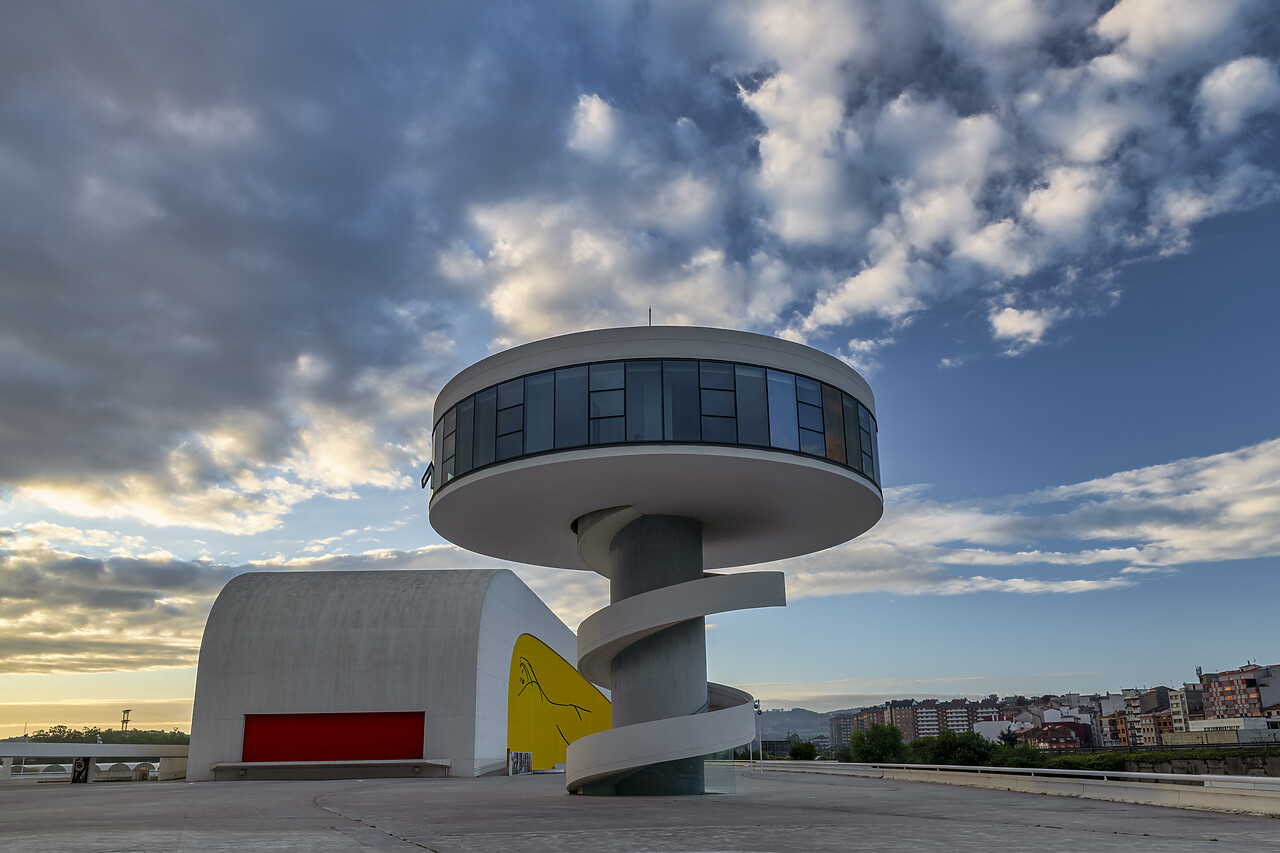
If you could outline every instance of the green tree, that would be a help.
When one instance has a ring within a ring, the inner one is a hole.
[[[948,732],[954,736],[951,740],[950,764],[966,766],[981,766],[986,765],[994,753],[996,745],[974,731],[956,733]]]
[[[888,763],[897,762],[902,759],[904,750],[901,731],[893,725],[871,724],[866,731],[854,731],[850,743],[850,751],[853,761],[863,763]]]
[[[946,765],[975,766],[985,766],[994,753],[997,746],[974,732],[964,732],[944,731],[939,736],[918,738],[907,747],[912,763]]]
[[[999,733],[998,738],[1000,743],[1011,748],[1017,747],[1019,742],[1019,735],[1013,729],[1008,729]]]
[[[177,729],[167,732],[156,730],[130,730],[126,735],[119,729],[101,729],[97,727],[88,727],[84,730],[74,729],[61,724],[46,729],[38,730],[30,736],[31,741],[55,743],[97,743],[100,736],[102,742],[108,744],[128,743],[133,744],[190,744],[190,735]]]
[[[998,767],[1027,768],[1044,766],[1044,757],[1034,748],[1026,744],[1019,746],[1011,746],[1002,744],[996,747],[989,761],[989,766]]]
[[[803,760],[810,761],[816,759],[817,755],[817,750],[814,744],[810,742],[801,742],[790,745],[789,757],[793,760]]]
[[[906,746],[907,759],[910,763],[919,764],[936,764],[945,763],[938,760],[938,738],[934,736],[927,736],[914,739]]]

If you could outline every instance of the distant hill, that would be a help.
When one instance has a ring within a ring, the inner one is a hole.
[[[766,710],[760,717],[762,737],[767,740],[781,739],[792,731],[806,741],[817,735],[829,735],[830,729],[828,719],[830,713],[821,713],[801,708],[795,708],[788,710]]]

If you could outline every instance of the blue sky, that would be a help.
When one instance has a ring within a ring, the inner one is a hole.
[[[232,3],[26,4],[0,34],[0,736],[55,722],[109,725],[129,706],[139,726],[186,726],[203,618],[225,580],[241,572],[490,566],[435,536],[417,479],[426,463],[433,396],[456,371],[489,353],[550,334],[645,322],[733,327],[805,341],[858,367],[877,393],[886,517],[859,541],[787,563],[789,607],[715,617],[708,633],[711,677],[752,690],[769,705],[835,709],[899,696],[1096,691],[1192,679],[1193,671],[1280,660],[1266,605],[1280,589],[1280,414],[1276,386],[1280,75],[1276,15],[1267,0],[757,2],[486,4],[478,8]],[[515,567],[572,628],[607,598],[607,583],[590,573]]]

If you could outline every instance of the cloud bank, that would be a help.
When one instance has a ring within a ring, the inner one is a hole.
[[[786,571],[790,599],[864,593],[955,595],[983,592],[1074,595],[1126,587],[1194,565],[1280,555],[1280,534],[1273,522],[1280,510],[1280,439],[1232,452],[1122,472],[1101,479],[991,500],[969,502],[930,498],[925,487],[890,490],[884,520],[868,534],[843,546],[770,566]],[[243,571],[385,570],[494,567],[509,565],[444,545],[404,551],[388,549],[275,558],[238,565],[183,561],[163,553],[147,553],[147,542],[101,530],[81,531],[45,523],[0,530],[0,587],[7,591],[0,605],[0,672],[95,671],[194,665],[206,614],[223,583]],[[571,628],[608,601],[608,582],[593,573],[511,566]],[[78,553],[90,546],[115,553],[93,558]]]

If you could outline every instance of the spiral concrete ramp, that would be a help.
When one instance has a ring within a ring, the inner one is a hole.
[[[610,786],[649,766],[726,751],[755,739],[755,716],[752,696],[739,689],[708,682],[706,704],[683,715],[635,723],[590,735],[568,745],[566,788],[575,793],[596,786]],[[702,579],[658,588],[611,604],[585,619],[578,631],[578,670],[592,682],[607,688],[613,688],[613,661],[618,655],[641,640],[687,620],[735,610],[786,605],[784,575],[780,572],[752,572],[728,575],[706,574]]]

